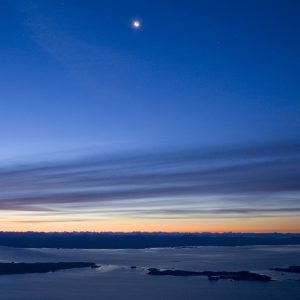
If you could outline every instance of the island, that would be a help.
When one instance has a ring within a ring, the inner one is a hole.
[[[43,273],[54,272],[60,270],[64,270],[78,268],[84,268],[88,267],[93,268],[99,268],[95,263],[87,262],[49,262],[27,263],[16,263],[12,262],[10,263],[0,263],[0,275],[26,274],[31,273]]]
[[[272,278],[268,276],[250,272],[248,271],[229,272],[225,271],[219,271],[221,272],[213,271],[197,271],[175,270],[162,270],[155,268],[149,268],[148,271],[148,275],[153,275],[162,276],[166,275],[173,276],[185,276],[183,277],[192,276],[207,276],[210,280],[229,279],[237,281],[261,281],[265,282],[273,280],[272,279]]]
[[[300,266],[290,266],[286,268],[279,267],[273,268],[271,270],[284,272],[295,273],[300,273]]]

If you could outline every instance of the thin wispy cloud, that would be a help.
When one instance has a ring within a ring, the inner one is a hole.
[[[292,142],[284,145],[262,145],[255,148],[250,147],[219,149],[196,149],[149,152],[135,152],[119,155],[94,155],[71,160],[26,163],[7,166],[0,169],[0,210],[43,211],[51,215],[56,210],[77,210],[92,215],[128,215],[150,217],[178,217],[188,215],[218,216],[233,215],[275,215],[298,214],[300,209],[300,143]],[[256,207],[251,207],[254,202]]]

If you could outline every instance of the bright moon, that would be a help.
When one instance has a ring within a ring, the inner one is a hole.
[[[136,20],[134,21],[133,22],[133,27],[136,28],[136,29],[141,27],[141,25],[140,21]]]

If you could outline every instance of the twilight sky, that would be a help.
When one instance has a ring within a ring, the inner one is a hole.
[[[2,0],[0,7],[0,230],[62,231],[67,230],[115,231],[268,231],[300,232],[300,1],[273,1],[127,0],[48,0]],[[138,30],[131,25],[135,19],[142,23]]]

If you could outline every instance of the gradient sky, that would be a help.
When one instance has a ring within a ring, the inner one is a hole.
[[[115,231],[252,231],[260,232],[279,231],[300,232],[300,1],[246,1],[106,0],[32,1],[2,0],[0,6],[0,230],[62,231],[67,230]],[[139,19],[142,25],[138,31],[131,26],[134,19]]]

